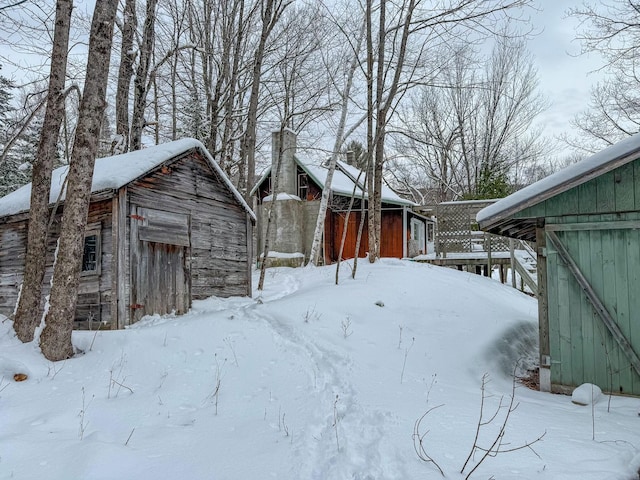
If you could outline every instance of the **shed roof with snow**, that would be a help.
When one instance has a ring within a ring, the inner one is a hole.
[[[95,164],[92,183],[92,193],[110,190],[116,190],[143,176],[160,165],[190,150],[196,150],[207,159],[210,165],[220,177],[238,201],[255,220],[255,215],[244,199],[201,142],[192,138],[183,139],[150,147],[140,150],[118,155],[96,159]],[[13,192],[0,198],[0,217],[28,211],[30,207],[31,184],[27,184]],[[65,181],[69,167],[63,166],[53,170],[50,198],[50,204],[54,204],[58,200],[65,201]]]
[[[565,214],[579,214],[583,212],[600,213],[623,211],[640,208],[640,172],[632,167],[620,168],[635,161],[640,155],[640,133],[621,141],[587,158],[518,191],[481,210],[477,215],[477,220],[481,229],[489,232],[532,241],[535,239],[535,222],[537,218],[552,216],[561,211]],[[602,178],[607,173],[617,171],[611,184]],[[599,178],[591,185],[585,185]],[[563,198],[558,197],[565,193]]]

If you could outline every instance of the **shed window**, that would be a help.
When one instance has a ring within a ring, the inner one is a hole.
[[[298,174],[298,197],[303,200],[307,200],[308,184],[308,177],[306,173],[302,173]]]
[[[99,274],[100,246],[100,237],[99,232],[95,231],[85,233],[82,266],[82,272],[84,275],[89,274]]]

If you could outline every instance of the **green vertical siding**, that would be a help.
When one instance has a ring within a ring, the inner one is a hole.
[[[602,214],[620,212],[640,211],[640,158],[600,176],[516,213],[513,218],[528,218],[551,217],[569,215]]]
[[[549,241],[547,250],[550,347],[552,364],[551,371],[552,384],[575,386],[585,382],[595,383],[605,390],[623,393],[640,394],[640,377],[632,368],[629,362],[589,303],[586,296]],[[558,231],[558,236],[569,252],[636,352],[640,352],[640,233],[633,229],[604,229],[596,230]],[[553,219],[558,223],[568,223],[573,224],[581,222],[635,220],[639,219],[640,213],[631,213],[623,215],[608,214],[579,217],[570,216]]]

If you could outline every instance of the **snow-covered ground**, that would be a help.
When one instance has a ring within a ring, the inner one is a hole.
[[[460,471],[473,445],[480,410],[482,377],[487,374],[484,421],[490,417],[502,396],[508,401],[512,388],[511,373],[515,359],[535,357],[537,301],[491,279],[439,267],[387,259],[373,265],[361,261],[356,281],[348,278],[350,267],[343,265],[340,286],[334,284],[334,267],[269,270],[262,298],[207,299],[196,303],[188,315],[147,318],[126,331],[74,332],[74,344],[85,353],[55,365],[43,358],[34,344],[21,344],[14,336],[10,320],[0,321],[0,479],[304,479],[440,479],[438,468],[417,458],[412,437],[416,420],[433,407],[420,424],[425,450],[450,479],[464,478],[484,455],[478,450],[461,475]],[[640,399],[602,396],[594,407],[573,405],[570,397],[542,393],[518,386],[515,391],[516,409],[511,413],[501,447],[510,450],[546,435],[530,448],[488,457],[471,477],[481,479],[638,479],[640,436]],[[488,448],[497,436],[506,411],[504,407],[480,432],[478,446]],[[14,382],[16,372],[29,375],[26,381]]]

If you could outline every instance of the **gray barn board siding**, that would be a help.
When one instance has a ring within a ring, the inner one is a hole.
[[[111,200],[103,200],[92,203],[89,211],[87,229],[99,229],[102,248],[100,260],[101,275],[82,275],[80,280],[75,328],[96,328],[100,325],[109,328],[111,324],[111,276],[110,272],[112,263],[111,246]],[[18,292],[24,273],[24,262],[26,251],[26,240],[28,220],[26,215],[18,215],[9,221],[0,224],[0,303],[0,313],[6,316],[12,315],[18,298]],[[47,257],[45,275],[43,283],[43,294],[48,296],[53,270],[53,264],[62,213],[58,212],[52,224],[47,244]]]
[[[250,284],[247,280],[247,262],[249,262],[249,240],[246,234],[248,221],[245,211],[220,178],[216,175],[202,158],[197,157],[188,162],[180,159],[169,167],[170,173],[161,169],[146,177],[129,185],[129,201],[131,205],[151,207],[160,210],[183,213],[190,216],[191,245],[187,252],[193,299],[199,299],[214,295],[223,296],[250,295]]]
[[[116,190],[93,193],[87,228],[100,231],[100,269],[98,274],[84,274],[81,279],[76,316],[76,328],[123,328],[147,313],[185,312],[191,306],[191,300],[213,296],[251,295],[251,247],[253,227],[252,216],[223,178],[219,176],[198,150],[190,150],[169,160],[144,176]],[[22,213],[0,219],[0,313],[12,316],[23,274],[28,214]],[[45,293],[48,293],[61,212],[53,222],[47,253],[47,270],[45,276]],[[139,307],[141,294],[144,298],[145,308]]]

